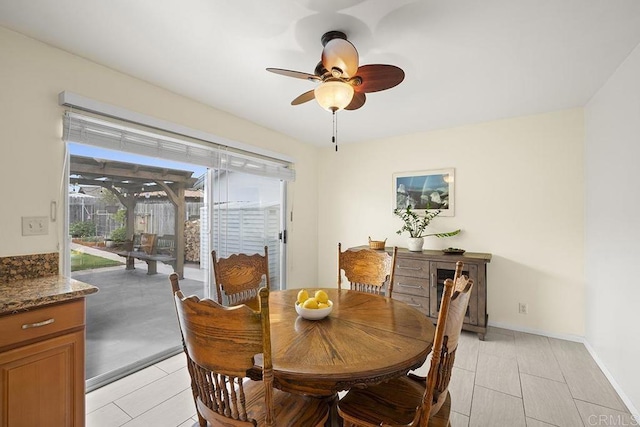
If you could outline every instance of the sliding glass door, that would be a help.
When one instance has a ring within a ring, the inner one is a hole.
[[[236,253],[260,253],[268,246],[272,289],[280,289],[284,279],[284,244],[285,180],[268,171],[279,169],[260,159],[253,163],[249,156],[218,150],[214,152],[172,139],[169,143],[148,131],[143,134],[127,135],[128,144],[121,144],[128,129],[122,126],[114,128],[98,119],[100,126],[90,129],[65,121],[65,138],[69,152],[66,164],[68,183],[67,228],[69,232],[64,267],[71,277],[97,286],[101,291],[87,299],[87,318],[86,373],[88,390],[94,389],[182,351],[181,340],[167,276],[175,271],[181,276],[180,284],[185,293],[214,298],[210,251],[215,249],[221,258]],[[249,173],[253,168],[262,168],[260,174]],[[156,155],[141,155],[142,151]]]
[[[264,247],[268,247],[270,281],[272,290],[282,289],[285,282],[284,255],[285,234],[283,225],[284,221],[284,197],[286,185],[283,181],[271,178],[259,177],[232,171],[218,170],[209,170],[209,177],[211,184],[208,199],[212,201],[208,205],[209,244],[212,250],[216,250],[217,256],[224,258],[236,253],[263,253]],[[210,286],[212,296],[215,288]]]

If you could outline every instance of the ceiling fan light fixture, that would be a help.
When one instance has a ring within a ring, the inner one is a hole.
[[[359,55],[354,45],[345,39],[335,38],[326,43],[322,55],[322,62],[326,69],[331,71],[335,69],[339,70],[343,77],[349,78],[355,76],[357,72],[359,64]]]
[[[353,98],[354,92],[353,86],[339,80],[328,80],[315,87],[314,94],[315,98],[320,106],[326,110],[334,112],[343,109],[349,105]]]
[[[321,38],[323,49],[320,62],[315,67],[314,74],[277,68],[267,68],[267,71],[286,76],[313,81],[319,83],[315,89],[302,93],[291,101],[291,105],[299,105],[315,99],[322,108],[332,112],[333,128],[332,141],[338,151],[337,123],[336,111],[344,109],[350,111],[360,109],[366,102],[366,93],[382,91],[394,87],[403,81],[405,75],[403,70],[393,65],[375,64],[359,66],[359,55],[354,45],[348,41],[345,33],[340,31],[327,31]]]

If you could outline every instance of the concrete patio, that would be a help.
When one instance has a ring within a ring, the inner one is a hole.
[[[138,262],[135,270],[125,270],[125,265],[91,270],[85,270],[72,273],[73,278],[96,286],[100,289],[98,293],[87,298],[86,361],[86,377],[90,388],[94,388],[163,359],[182,350],[182,345],[168,278],[173,269],[165,264],[158,265],[158,274],[148,276],[145,262]],[[196,267],[186,267],[185,278],[179,283],[186,294],[204,295],[204,271]],[[115,260],[122,261],[122,257],[100,250],[72,244],[72,249]]]

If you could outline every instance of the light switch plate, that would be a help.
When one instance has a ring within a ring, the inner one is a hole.
[[[44,235],[48,234],[48,230],[49,218],[46,216],[38,216],[36,217],[22,217],[22,235],[25,236]]]

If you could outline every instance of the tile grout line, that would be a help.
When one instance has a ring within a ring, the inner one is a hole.
[[[566,375],[555,351],[553,347],[549,337],[545,337],[549,345],[549,347],[554,358],[559,368],[564,380],[565,385],[566,384],[570,391],[569,385],[567,381]],[[573,395],[571,395],[572,397],[573,399]]]
[[[121,426],[126,424],[137,419],[147,413],[153,410],[159,406],[165,403],[171,399],[177,396],[186,390],[190,389],[190,386],[186,388],[181,390],[180,390],[173,395],[162,401],[157,403],[157,404],[143,412],[139,414],[135,417],[132,417],[132,419],[121,425]],[[131,417],[124,409],[120,408],[124,412],[129,416]],[[114,401],[113,404],[119,407]],[[188,417],[185,421],[191,418],[192,417]],[[195,407],[194,410],[195,412]]]
[[[560,371],[564,379],[570,396],[574,407],[578,414],[584,426],[584,422],[582,419],[582,414],[577,406],[576,399],[567,381],[567,378],[563,368],[563,364],[561,364],[554,348],[551,344],[550,338],[547,337],[551,351],[560,369]],[[590,403],[592,402],[587,402]]]
[[[469,418],[468,425],[472,424],[471,423],[473,411],[475,392],[476,383],[478,366],[480,353],[480,343],[478,343],[477,351],[475,359],[475,369],[473,372],[473,384],[471,392],[471,404],[469,410]]]
[[[524,400],[523,398],[518,396],[512,395],[512,394],[497,390],[485,386],[479,385],[475,385],[475,387],[483,388],[492,392],[499,393],[503,395],[515,398],[522,400]]]
[[[84,415],[88,415],[106,406],[110,403],[112,403],[122,410],[126,414],[131,417],[125,410],[116,404],[116,400],[118,400],[128,396],[136,392],[137,392],[143,388],[155,383],[156,382],[165,378],[170,375],[165,371],[154,364],[144,369],[146,369],[150,367],[154,367],[165,373],[165,375],[155,379],[154,380],[134,389],[127,393],[117,397],[117,398],[111,400],[101,407],[97,408],[90,412]],[[95,391],[100,390],[99,388]],[[85,397],[86,400],[86,394]]]
[[[525,403],[524,404],[525,398],[524,389],[522,383],[522,373],[520,370],[520,363],[517,356],[518,352],[516,348],[516,339],[514,335],[514,350],[516,354],[516,359],[515,357],[518,373],[518,381],[520,386],[520,390],[522,398],[521,402],[522,406],[522,409],[525,421],[525,426],[527,423],[526,421],[527,417],[527,413]]]
[[[553,425],[557,427],[557,425],[549,423],[548,421],[543,421],[533,417],[527,415],[524,390],[522,383],[522,375],[528,375],[533,377],[551,381],[568,386],[566,383],[566,378],[564,373],[560,365],[554,352],[548,337],[544,336],[545,341],[548,345],[552,355],[557,364],[564,381],[562,382],[550,378],[546,378],[541,376],[528,373],[520,371],[520,362],[517,356],[519,353],[516,348],[516,361],[518,368],[518,376],[520,384],[522,397],[522,402],[523,412],[525,419],[525,425],[526,423],[526,419],[529,418],[542,422],[546,424]],[[517,340],[514,335],[514,346],[518,347],[517,346]],[[571,395],[574,406],[576,406],[573,400],[573,396]]]
[[[563,382],[553,378],[544,377],[540,375],[520,371],[518,354],[518,352],[516,349],[516,361],[518,365],[518,369],[519,375],[523,374],[531,376],[537,378],[553,381],[557,383],[568,385],[566,381],[566,378],[558,361],[555,354],[552,349],[549,340],[548,342],[549,337],[541,336],[541,337],[546,339],[548,344],[549,344],[549,348],[551,352],[563,378]],[[514,341],[517,342],[517,340]]]
[[[626,411],[621,411],[620,409],[616,408],[612,408],[601,403],[596,403],[592,402],[582,399],[576,398],[572,396],[572,400],[582,402],[587,404],[597,406],[608,409],[614,411],[631,415],[633,415],[628,409],[628,407]]]

